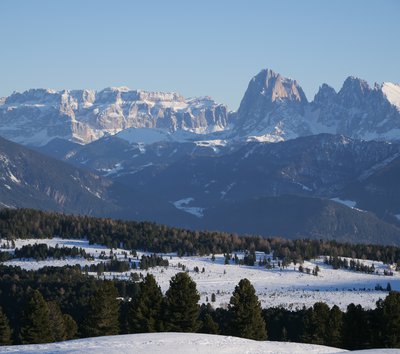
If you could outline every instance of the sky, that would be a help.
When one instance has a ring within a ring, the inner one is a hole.
[[[322,83],[327,83],[338,90],[347,76],[351,75],[365,79],[371,84],[387,81],[400,83],[400,1],[396,0],[273,0],[159,0],[125,0],[59,0],[0,0],[0,97],[31,88],[77,89],[82,88],[102,89],[111,86],[125,86],[152,91],[176,91],[187,97],[210,95],[218,102],[227,104],[230,109],[236,110],[251,78],[265,67],[297,80],[311,101]]]

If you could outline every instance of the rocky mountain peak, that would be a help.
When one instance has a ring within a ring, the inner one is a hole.
[[[34,102],[38,104],[56,100],[59,99],[59,95],[56,90],[39,88],[37,89],[31,89],[27,90],[22,93],[14,92],[9,96],[5,100],[5,104],[23,104],[27,103]]]
[[[265,69],[258,73],[250,82],[237,112],[235,131],[241,136],[246,135],[256,135],[256,140],[269,141],[278,141],[287,138],[292,135],[292,131],[299,129],[303,132],[303,128],[297,125],[298,116],[302,114],[308,103],[306,96],[297,81],[287,78],[269,69]]]
[[[303,91],[296,81],[282,76],[269,69],[263,70],[252,79],[249,84],[248,90],[255,94],[256,93],[264,97],[271,102],[289,100],[287,101],[291,101],[306,102],[307,100]]]
[[[340,98],[342,104],[346,107],[363,104],[365,99],[367,95],[369,95],[372,90],[368,83],[364,80],[351,76],[345,80],[341,89],[338,93],[338,97]]]
[[[210,98],[186,99],[178,93],[150,92],[138,90],[131,90],[126,87],[109,87],[98,92],[90,90],[64,90],[60,91],[41,89],[34,89],[20,93],[15,93],[5,99],[0,105],[0,135],[17,142],[29,145],[43,145],[55,138],[59,138],[84,144],[94,141],[105,135],[112,135],[128,128],[156,128],[171,132],[182,130],[201,134],[223,130],[228,126],[230,117],[226,106],[218,104]]]
[[[324,83],[319,89],[317,93],[314,98],[313,103],[320,105],[320,104],[324,104],[330,102],[334,100],[337,94],[334,88]]]

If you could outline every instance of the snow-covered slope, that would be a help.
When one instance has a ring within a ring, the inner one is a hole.
[[[173,132],[182,130],[201,134],[225,129],[228,125],[228,114],[226,106],[218,104],[208,97],[187,99],[176,93],[150,92],[129,89],[125,87],[111,87],[98,92],[91,90],[68,90],[58,91],[46,89],[33,89],[20,93],[15,93],[0,102],[0,135],[16,142],[33,145],[43,145],[57,137],[83,144],[96,140],[105,135],[113,135],[127,128],[157,128],[167,132]]]
[[[325,264],[322,257],[302,263],[303,268],[311,270],[318,266],[320,270],[317,276],[299,271],[299,264],[291,264],[286,268],[278,267],[278,260],[272,261],[273,268],[269,269],[259,265],[249,266],[236,265],[232,260],[229,264],[225,264],[225,257],[221,254],[216,254],[214,262],[211,256],[191,256],[179,257],[176,253],[159,254],[170,262],[168,267],[157,267],[141,270],[138,263],[143,254],[149,255],[149,253],[137,251],[138,260],[130,254],[131,262],[136,262],[138,269],[132,269],[126,272],[107,272],[103,274],[108,278],[114,278],[122,280],[130,280],[132,273],[141,274],[151,273],[155,277],[163,292],[167,291],[171,277],[182,271],[182,264],[197,285],[200,296],[199,304],[210,302],[213,292],[217,301],[211,303],[215,307],[226,307],[235,288],[241,279],[246,278],[250,280],[255,288],[263,308],[272,307],[283,307],[289,309],[300,309],[304,306],[311,307],[315,302],[322,301],[331,306],[336,305],[345,310],[350,303],[360,304],[365,308],[375,308],[377,300],[386,298],[388,292],[374,289],[378,285],[384,289],[389,282],[393,290],[400,291],[400,273],[394,270],[392,276],[385,276],[384,272],[389,268],[381,262],[375,262],[367,260],[359,260],[362,264],[375,267],[375,273],[369,274],[341,269],[335,269]],[[93,259],[76,258],[56,259],[50,259],[39,261],[32,259],[13,259],[3,263],[9,266],[16,266],[29,270],[35,270],[48,266],[58,267],[78,264],[82,266],[96,264],[102,261],[101,254],[109,255],[111,250],[101,245],[89,244],[87,240],[79,240],[55,238],[51,239],[37,239],[15,240],[16,249],[25,245],[39,243],[44,243],[51,247],[76,247],[84,249],[86,253],[92,255]],[[127,251],[122,249],[113,249],[112,254],[122,261],[126,260],[125,255]],[[266,255],[261,252],[257,252],[257,260],[265,258],[273,259],[272,255]],[[237,252],[238,259],[243,259],[244,253]],[[1,251],[13,252],[13,249],[7,249],[0,248]],[[0,240],[0,245],[7,244],[6,240]],[[204,271],[195,272],[195,268],[199,269]]]
[[[384,93],[390,103],[395,106],[400,110],[400,85],[388,82],[384,82],[386,83],[383,83],[381,88],[383,93]]]
[[[262,342],[234,337],[203,334],[183,333],[150,333],[146,334],[137,334],[91,338],[48,344],[30,345],[7,347],[0,347],[0,353],[20,353],[28,354],[39,353],[43,354],[64,353],[73,354],[86,353],[129,354],[189,354],[193,353],[202,354],[208,354],[212,353],[219,354],[256,354],[305,353],[336,353],[343,352],[343,349],[339,349],[330,347],[315,345],[296,343],[266,341]]]
[[[0,347],[0,353],[43,354],[54,354],[59,353],[78,354],[89,353],[100,354],[104,353],[111,354],[189,354],[195,353],[200,354],[287,354],[291,353],[302,354],[342,353],[349,352],[342,349],[324,346],[299,343],[263,341],[257,341],[234,337],[217,335],[186,333],[148,333],[146,334],[136,334],[90,338],[47,344],[27,345]],[[350,351],[354,354],[396,354],[400,353],[399,349],[370,349],[372,350]]]

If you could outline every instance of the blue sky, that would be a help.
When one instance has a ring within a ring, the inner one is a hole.
[[[337,0],[333,1],[315,0],[270,1],[266,0],[231,0],[109,1],[93,0],[43,1],[0,0],[0,96],[35,87],[46,87],[58,89],[88,88],[99,89],[109,86],[128,86],[135,89],[179,92],[185,96],[208,95],[236,110],[249,80],[263,68],[269,68],[298,80],[308,98],[312,99],[321,83],[326,82],[338,90],[348,75],[361,77],[372,83],[385,81],[400,82],[400,0]]]

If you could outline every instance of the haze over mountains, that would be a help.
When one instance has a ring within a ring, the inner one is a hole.
[[[97,92],[89,90],[59,91],[35,89],[15,94],[0,100],[0,136],[35,149],[36,153],[1,139],[3,179],[0,189],[1,204],[12,207],[32,207],[98,215],[152,220],[179,226],[292,237],[333,238],[352,241],[400,244],[400,189],[397,182],[400,174],[400,85],[385,83],[371,87],[363,80],[349,76],[338,93],[326,83],[322,85],[312,101],[308,101],[299,83],[268,70],[263,70],[250,81],[237,112],[230,112],[225,105],[216,103],[209,97],[187,99],[176,93],[155,93],[119,88],[110,88]],[[41,176],[31,181],[29,175]]]

